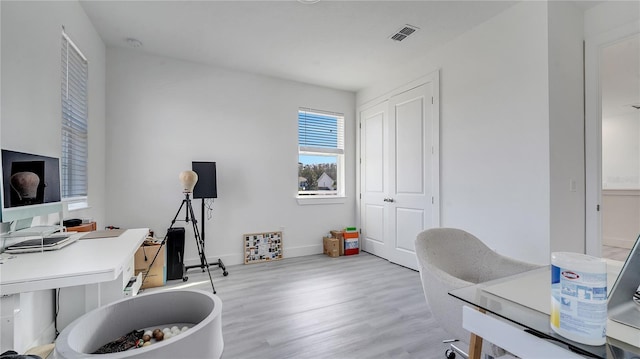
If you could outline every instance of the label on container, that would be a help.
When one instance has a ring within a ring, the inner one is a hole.
[[[551,264],[551,285],[552,302],[550,319],[552,328],[560,334],[574,340],[581,341],[580,338],[598,340],[605,338],[606,334],[607,308],[607,286],[606,273],[592,273],[567,269]]]
[[[344,244],[344,248],[347,249],[357,249],[358,247],[358,239],[345,239]]]

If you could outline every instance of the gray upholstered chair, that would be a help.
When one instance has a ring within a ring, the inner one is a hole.
[[[468,343],[471,334],[462,327],[462,301],[448,295],[449,291],[459,288],[507,276],[538,268],[540,266],[515,260],[501,255],[493,251],[473,235],[460,229],[448,228],[434,228],[419,233],[415,241],[415,246],[424,293],[429,306],[434,317],[445,330],[456,339]],[[483,345],[483,353],[495,356],[505,353],[492,345]]]

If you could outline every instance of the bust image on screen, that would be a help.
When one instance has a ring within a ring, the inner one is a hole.
[[[46,184],[44,177],[44,161],[16,161],[11,164],[10,181],[10,203],[11,207],[26,205],[43,203],[44,191]]]

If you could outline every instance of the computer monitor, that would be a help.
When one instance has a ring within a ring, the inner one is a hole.
[[[192,170],[198,174],[198,180],[193,191],[193,199],[200,198],[204,199],[207,198],[217,198],[217,185],[216,166],[216,162],[212,162],[192,161]]]
[[[1,222],[9,222],[26,219],[53,213],[60,213],[62,209],[61,196],[60,166],[58,158],[51,157],[2,149],[2,209],[0,217]]]

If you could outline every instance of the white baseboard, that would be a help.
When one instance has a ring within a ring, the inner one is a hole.
[[[607,237],[603,237],[603,245],[612,246],[620,248],[631,249],[635,243],[635,239],[633,240],[625,239],[621,238]]]
[[[215,256],[215,257],[211,256],[207,256],[207,262],[211,265],[218,262],[219,258],[223,262],[226,267],[230,265],[243,263],[242,260],[242,255],[238,254],[226,254],[228,255]],[[185,266],[199,265],[200,263],[199,259],[187,259],[185,262]]]
[[[291,247],[285,247],[283,254],[284,258],[290,258],[310,255],[321,254],[323,253],[323,246],[320,242],[320,244],[307,246]]]
[[[290,247],[284,247],[283,258],[290,258],[311,255],[318,254],[322,254],[323,250],[322,244],[317,244],[317,245]],[[244,264],[244,258],[242,254],[228,254],[224,255],[207,257],[207,260],[210,265],[218,262],[218,259],[221,259],[225,266],[240,264]],[[195,265],[199,265],[199,259],[188,259],[184,262],[186,266]]]

